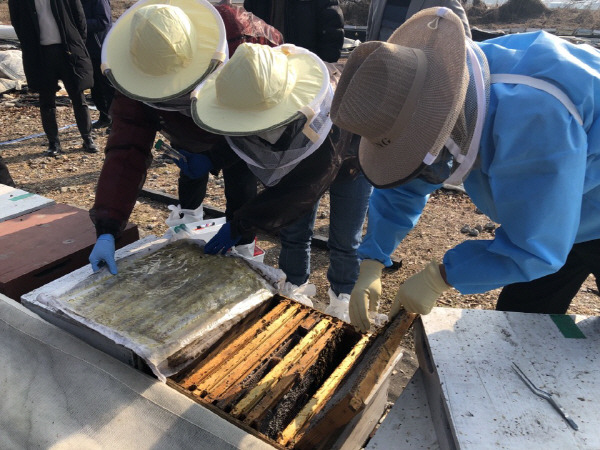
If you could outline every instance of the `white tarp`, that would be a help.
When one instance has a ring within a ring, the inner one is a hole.
[[[46,322],[16,302],[0,294],[0,412],[0,447],[14,450],[35,448],[70,449],[162,449],[274,449],[270,445],[245,432],[168,386],[87,345],[73,336]]]
[[[0,23],[0,39],[18,41],[18,38],[15,31],[14,32],[14,27],[11,25],[1,25]]]
[[[1,93],[11,90],[21,90],[26,83],[26,80],[23,67],[21,50],[4,50],[0,52],[0,93]]]

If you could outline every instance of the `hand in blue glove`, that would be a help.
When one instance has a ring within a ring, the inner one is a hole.
[[[94,272],[98,271],[102,265],[106,264],[111,274],[116,275],[117,273],[117,266],[115,260],[115,240],[112,234],[101,234],[98,238],[96,243],[89,257],[92,268]]]
[[[226,222],[219,230],[215,236],[205,245],[204,250],[205,254],[225,254],[229,249],[237,244],[240,240],[242,236],[234,236],[232,231],[230,222]]]
[[[174,159],[175,164],[178,166],[183,174],[192,179],[198,179],[206,176],[213,167],[213,165],[209,157],[202,153],[193,153],[182,150],[178,150],[179,153],[185,157],[185,159],[182,158],[178,159]]]

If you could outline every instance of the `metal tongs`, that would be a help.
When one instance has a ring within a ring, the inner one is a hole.
[[[164,152],[167,156],[176,161],[183,161],[185,164],[187,161],[186,157],[178,151],[170,146],[160,139],[155,143],[155,149],[159,150]]]
[[[578,426],[568,414],[556,401],[549,392],[543,390],[536,387],[533,383],[517,365],[516,363],[512,362],[513,369],[534,394],[548,401],[560,414],[566,421],[574,430],[578,430]]]

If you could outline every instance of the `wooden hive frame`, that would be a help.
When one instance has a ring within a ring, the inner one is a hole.
[[[278,448],[314,448],[315,438],[321,443],[323,435],[317,423],[327,423],[327,437],[339,435],[344,425],[360,412],[372,389],[384,372],[383,368],[398,351],[399,343],[416,315],[402,315],[405,319],[392,322],[393,332],[382,336],[362,335],[347,323],[280,296],[274,296],[271,300],[255,310],[187,369],[168,380],[170,385],[223,417]],[[332,398],[342,392],[341,401],[353,411],[345,411],[341,418],[343,423],[331,417],[340,414],[331,408]],[[364,363],[366,353],[368,368]],[[389,345],[381,345],[382,339]],[[350,378],[352,386],[347,385]]]

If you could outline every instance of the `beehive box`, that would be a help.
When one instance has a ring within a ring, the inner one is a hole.
[[[88,211],[63,204],[52,204],[37,211],[22,215],[0,223],[0,292],[17,301],[24,294],[36,288],[44,285],[89,263],[88,258],[96,241],[96,231],[89,217]],[[116,241],[117,248],[133,242],[139,237],[136,225],[129,223],[123,232],[121,238]]]
[[[358,448],[379,419],[386,401],[388,375],[400,356],[400,340],[414,319],[414,315],[404,313],[379,335],[366,335],[358,333],[349,324],[286,298],[276,296],[255,310],[203,355],[188,369],[168,380],[170,385],[277,447],[305,449]]]
[[[0,223],[8,220],[54,204],[54,200],[2,184],[0,184]]]
[[[139,285],[122,289],[126,294],[120,303],[135,302],[154,289],[161,293],[163,306],[153,302],[150,315],[134,313],[135,308],[115,302],[110,293],[121,289],[112,284],[85,303],[71,303],[72,292],[89,290],[82,281],[51,285],[23,296],[23,304],[56,324],[75,332],[93,345],[121,358],[127,350],[150,365],[156,375],[166,377],[170,386],[250,433],[279,448],[357,448],[380,418],[387,400],[387,384],[391,370],[401,356],[400,341],[414,319],[414,315],[402,315],[379,335],[362,335],[346,323],[271,292],[262,301],[254,302],[230,320],[214,322],[215,326],[194,327],[184,339],[177,333],[185,327],[171,326],[155,334],[153,321],[178,324],[170,318],[178,312],[183,323],[194,323],[201,312],[194,303],[179,303],[172,292],[189,292],[181,288],[167,292],[156,275],[162,265],[138,257],[137,263],[145,262],[150,281],[145,281],[143,270],[137,269],[137,281],[148,286],[147,292]],[[156,338],[156,334],[177,336],[177,346],[167,345],[169,352],[164,352],[165,343]],[[156,347],[158,341],[162,358],[167,364],[158,364],[145,350]],[[115,319],[107,312],[123,308],[129,318],[124,322]],[[175,260],[175,267],[203,271],[198,260],[189,267]],[[233,258],[203,255],[216,268],[221,260]],[[62,293],[60,302],[42,298],[50,292]],[[136,336],[136,345],[131,345],[131,336],[145,329],[147,334]],[[229,283],[238,284],[239,277]],[[110,322],[112,330],[105,329]]]
[[[600,448],[600,411],[597,406],[600,399],[600,385],[598,355],[600,344],[600,317],[539,314],[450,308],[434,308],[431,313],[418,319],[415,328],[415,345],[434,428],[441,448],[479,449],[484,448],[526,448],[530,449],[567,448]],[[534,394],[512,368],[513,363],[517,364],[536,386],[551,393],[554,398],[576,423],[579,430],[573,430],[549,402]]]

